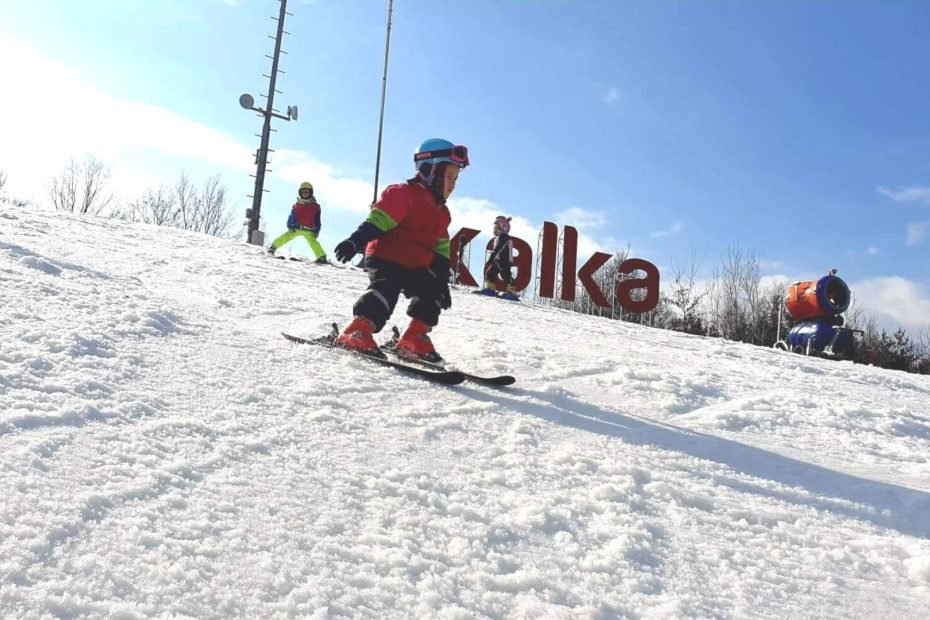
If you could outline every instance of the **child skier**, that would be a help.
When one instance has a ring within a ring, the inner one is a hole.
[[[443,359],[436,351],[427,333],[437,325],[440,311],[451,308],[449,285],[450,268],[448,227],[452,219],[445,202],[454,190],[460,171],[469,165],[467,148],[442,139],[430,139],[423,142],[413,155],[417,174],[405,182],[387,187],[372,208],[368,217],[351,236],[336,246],[334,255],[342,262],[347,262],[360,251],[366,251],[365,265],[370,277],[369,287],[353,306],[354,319],[336,339],[337,346],[376,355],[382,355],[372,335],[383,328],[395,308],[401,292],[411,300],[406,312],[412,320],[395,345],[400,356],[441,364]]]
[[[273,241],[267,250],[269,254],[273,256],[276,250],[299,236],[304,238],[310,246],[316,257],[316,263],[324,264],[328,263],[325,252],[317,240],[321,227],[321,207],[314,197],[312,184],[304,181],[299,188],[298,201],[293,205],[287,221],[288,230]]]
[[[512,262],[513,243],[509,235],[511,217],[499,216],[494,221],[493,230],[494,238],[490,257],[485,267],[485,280],[483,294],[496,295],[495,280],[499,275],[506,287],[506,293],[516,297],[511,270]]]

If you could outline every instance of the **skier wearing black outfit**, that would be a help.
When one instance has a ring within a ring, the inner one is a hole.
[[[511,271],[512,264],[513,242],[509,235],[511,217],[499,216],[494,220],[494,238],[490,257],[485,266],[485,291],[491,292],[495,290],[495,279],[499,276],[505,285],[507,293],[516,294]]]

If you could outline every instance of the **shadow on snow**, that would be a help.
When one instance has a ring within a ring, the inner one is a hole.
[[[522,389],[513,391],[545,402],[540,404],[509,397],[499,392],[493,394],[460,386],[471,398],[498,403],[514,410],[554,423],[593,433],[615,437],[635,445],[652,446],[721,464],[741,473],[810,492],[817,497],[810,497],[783,489],[772,489],[746,481],[718,480],[719,483],[739,491],[753,493],[796,504],[804,504],[815,509],[870,522],[879,527],[892,529],[904,534],[930,539],[930,521],[924,517],[930,512],[930,493],[894,484],[854,476],[728,439],[677,427],[631,415],[606,410],[563,394],[558,395]]]

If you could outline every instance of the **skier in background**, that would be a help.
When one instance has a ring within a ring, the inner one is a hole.
[[[488,295],[497,295],[495,279],[499,276],[505,285],[505,292],[515,297],[517,292],[513,284],[513,277],[511,271],[512,263],[513,243],[509,234],[511,217],[499,216],[494,221],[493,230],[494,238],[490,257],[485,266],[485,277],[484,288],[481,292]]]
[[[396,343],[396,352],[403,357],[441,364],[443,359],[436,351],[428,334],[437,325],[440,312],[451,307],[449,241],[448,227],[452,219],[445,202],[454,191],[460,171],[469,165],[467,148],[442,139],[435,138],[424,141],[414,153],[416,175],[405,182],[387,187],[364,221],[351,236],[335,246],[335,257],[342,262],[349,262],[358,252],[365,251],[365,265],[370,277],[369,287],[353,306],[354,319],[336,339],[335,345],[369,354],[384,356],[372,336],[383,328],[393,312],[401,293],[411,300],[406,311],[411,321]]]
[[[321,229],[321,207],[314,197],[312,184],[304,181],[299,188],[298,200],[292,207],[287,223],[288,230],[273,241],[266,252],[273,256],[277,249],[288,243],[297,237],[302,237],[306,240],[316,257],[316,263],[323,264],[328,263],[325,252],[317,240]]]

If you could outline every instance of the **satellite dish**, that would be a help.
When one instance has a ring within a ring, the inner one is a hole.
[[[250,94],[246,93],[239,96],[239,102],[240,106],[246,109],[252,109],[254,106],[254,98]]]
[[[288,106],[287,110],[287,114],[290,119],[296,121],[298,118],[298,109],[296,105],[294,106]]]

